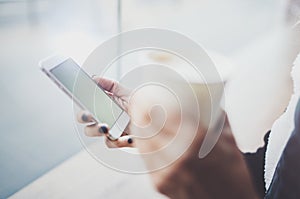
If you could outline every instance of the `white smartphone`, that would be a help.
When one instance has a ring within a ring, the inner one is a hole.
[[[59,88],[63,91],[81,108],[90,112],[93,116],[96,122],[100,122],[108,124],[110,128],[109,135],[110,139],[114,140],[119,138],[130,121],[130,117],[105,91],[96,84],[93,80],[74,60],[68,57],[57,55],[45,59],[40,62],[40,66],[42,71],[53,81],[57,84]]]

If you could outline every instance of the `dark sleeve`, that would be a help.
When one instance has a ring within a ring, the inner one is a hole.
[[[264,172],[265,158],[265,154],[268,142],[269,134],[270,136],[270,131],[265,135],[264,140],[265,143],[264,146],[260,148],[254,153],[245,153],[243,154],[251,176],[252,176],[253,183],[256,190],[260,197],[260,198],[264,198],[265,194],[265,189]]]
[[[276,168],[272,181],[265,198],[268,199],[300,199],[300,160],[299,156],[300,152],[300,99],[295,112],[295,128],[290,137],[281,156]]]

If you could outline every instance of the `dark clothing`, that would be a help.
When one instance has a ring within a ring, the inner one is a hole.
[[[265,137],[265,146],[261,148],[255,153],[248,153],[244,154],[245,159],[246,161],[256,189],[261,198],[270,199],[300,199],[300,134],[300,101],[299,99],[295,112],[295,128],[291,135],[278,163],[269,189],[265,191],[264,173],[265,153],[268,142],[268,138],[270,131]]]
[[[300,99],[295,112],[295,128],[281,156],[276,168],[274,176],[269,189],[266,194],[265,199],[300,199],[300,171],[299,173],[300,165],[300,156],[299,158],[300,152]]]
[[[244,157],[249,169],[249,171],[252,177],[253,183],[258,194],[259,194],[260,198],[264,198],[266,190],[265,189],[264,173],[265,157],[266,150],[268,143],[268,139],[270,134],[270,130],[265,136],[264,139],[265,145],[257,150],[255,153],[246,153],[245,152]]]

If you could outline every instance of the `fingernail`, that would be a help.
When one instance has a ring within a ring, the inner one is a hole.
[[[83,114],[81,118],[83,120],[81,121],[88,122],[88,116],[85,114]]]
[[[133,142],[133,140],[134,139],[130,138],[127,140],[129,144],[132,144]]]
[[[92,75],[91,78],[94,79],[92,78],[96,77],[96,75]]]
[[[102,125],[99,129],[99,132],[102,133],[107,134],[108,132],[108,131],[107,127],[103,126]]]

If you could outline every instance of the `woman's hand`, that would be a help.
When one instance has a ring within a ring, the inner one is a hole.
[[[166,167],[150,173],[154,184],[158,191],[172,198],[201,198],[205,199],[209,198],[236,199],[257,199],[247,167],[242,155],[237,147],[229,126],[227,121],[221,135],[217,143],[213,149],[205,158],[201,159],[198,156],[199,150],[204,139],[207,129],[200,126],[198,129],[195,137],[193,137],[192,143],[176,161]],[[141,92],[143,94],[134,96],[129,106],[129,102],[130,92],[116,82],[111,80],[96,77],[94,80],[114,98],[124,110],[131,112],[131,124],[135,138],[135,143],[140,152],[145,154],[157,151],[154,155],[148,156],[145,160],[146,167],[151,171],[156,169],[157,165],[163,165],[171,160],[178,155],[178,151],[183,150],[190,134],[189,129],[190,124],[186,123],[186,131],[178,133],[179,123],[178,110],[172,108],[172,103],[170,103],[170,99],[157,93]],[[105,124],[99,124],[95,123],[91,115],[86,112],[81,112],[78,116],[78,121],[87,125],[85,129],[86,136],[98,136],[107,135],[109,131],[109,127]],[[132,139],[128,132],[115,141],[110,141],[107,137],[106,144],[110,147],[122,147],[133,146]],[[155,104],[165,105],[166,111],[169,113],[165,119],[163,128],[156,128],[155,124],[161,124],[160,110],[155,110]],[[160,150],[176,137],[179,137],[173,147]],[[145,139],[153,129],[159,129],[158,133]],[[191,121],[191,125],[196,124]],[[152,100],[153,95],[155,99]]]
[[[156,125],[154,111],[149,111],[154,104],[159,104],[165,107],[166,111],[171,108],[167,117],[164,127],[154,136],[144,139],[135,138],[136,145],[144,158],[147,167],[151,172],[152,180],[158,191],[172,198],[201,198],[206,199],[210,198],[235,199],[256,199],[258,198],[254,189],[250,175],[245,162],[241,153],[237,147],[228,122],[227,120],[218,141],[210,153],[202,159],[198,158],[199,151],[207,131],[207,129],[200,124],[195,136],[190,141],[189,137],[192,133],[189,129],[190,125],[197,124],[190,121],[194,118],[189,118],[183,131],[179,129],[180,118],[175,109],[170,106],[170,99],[165,99],[160,95],[156,93],[150,94],[146,92],[139,96],[134,96],[130,104],[132,113],[131,117],[132,121],[143,126],[148,126],[148,128],[140,128],[136,131],[133,127],[132,132],[133,136],[140,135],[148,135],[156,127],[149,127],[149,125]],[[183,151],[184,147],[189,145],[183,143],[193,141],[185,150],[181,156],[177,157],[179,149]],[[169,161],[172,156],[175,161],[171,164],[167,164]],[[155,98],[152,102],[149,96],[154,96]],[[165,164],[166,167],[157,167]],[[171,146],[172,142],[177,142]],[[154,155],[146,155],[151,153]]]
[[[133,147],[134,145],[132,137],[128,134],[130,134],[128,128],[123,132],[122,136],[118,139],[113,141],[108,138],[109,132],[109,127],[107,124],[94,122],[95,121],[90,113],[86,111],[81,111],[80,113],[79,111],[77,118],[78,122],[86,124],[85,130],[84,131],[86,135],[91,137],[100,136],[106,136],[106,144],[109,148],[124,147]],[[130,92],[129,90],[122,86],[117,82],[112,80],[99,77],[93,77],[94,81],[112,97],[127,113],[128,111],[128,104]]]
[[[160,192],[172,198],[201,198],[206,199],[210,198],[235,199],[254,199],[258,198],[255,192],[247,166],[240,152],[237,147],[229,126],[227,122],[217,143],[213,149],[205,158],[201,159],[198,156],[199,151],[206,129],[199,129],[198,134],[188,151],[172,165],[160,172],[165,173],[165,177],[160,179],[159,174],[159,172],[153,174],[153,178],[159,178],[157,187]]]

